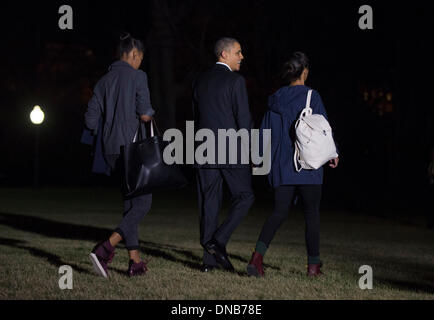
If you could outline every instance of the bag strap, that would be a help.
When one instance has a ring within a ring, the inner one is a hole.
[[[144,124],[141,120],[139,120],[139,124],[133,139],[133,142],[137,142],[138,139],[141,140],[143,139],[143,133],[142,135],[143,126],[145,126],[145,122]],[[155,136],[154,129],[154,124],[158,135],[161,136],[161,134],[158,128],[154,119],[152,119],[150,123],[150,137],[154,137]]]
[[[298,166],[299,150],[297,144],[295,144],[294,159],[294,163],[296,171],[299,172],[303,169],[302,168],[301,165],[299,168]]]
[[[153,129],[153,125],[155,125],[155,128],[158,136],[161,136],[161,134],[160,130],[159,130],[155,120],[156,119],[152,118],[151,123],[151,129],[152,131],[151,136],[154,136]]]
[[[300,115],[300,118],[308,115],[311,115],[313,110],[312,110],[310,106],[312,93],[313,90],[311,88],[308,92],[306,102],[305,108],[302,111]]]
[[[142,124],[140,120],[139,119],[139,123],[134,136],[132,142],[137,142],[137,140],[139,137],[139,131],[140,133],[140,141],[142,138],[141,126]]]
[[[308,92],[306,103],[305,109],[306,108],[310,108],[310,105],[312,93],[313,90],[311,88]]]

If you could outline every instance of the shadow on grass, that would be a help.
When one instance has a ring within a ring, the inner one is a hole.
[[[40,249],[31,247],[25,246],[26,242],[24,241],[6,238],[0,238],[0,245],[11,247],[28,251],[32,255],[36,257],[41,258],[48,261],[52,266],[59,267],[63,265],[68,265],[72,267],[74,271],[81,273],[90,274],[87,270],[69,262],[64,261],[58,256]]]
[[[349,261],[358,261],[358,265],[370,265],[373,269],[374,275],[373,279],[375,284],[379,284],[399,290],[413,292],[417,291],[423,293],[434,294],[434,269],[432,263],[426,263],[424,264],[415,262],[404,256],[400,257],[394,256],[385,257],[380,255],[376,255],[367,249],[363,251],[362,250],[346,249],[340,249],[340,254],[344,255]]]
[[[404,280],[396,279],[388,279],[376,277],[375,281],[384,285],[387,285],[397,289],[414,292],[415,291],[419,292],[424,293],[434,294],[434,286],[428,283],[417,283]]]
[[[36,233],[47,237],[74,240],[80,240],[94,242],[98,242],[109,237],[114,230],[91,226],[86,226],[49,220],[33,216],[5,213],[0,213],[0,225],[6,226],[23,231],[32,233]],[[185,265],[194,270],[201,270],[202,259],[191,251],[176,246],[143,241],[140,241],[141,247],[145,253],[151,256],[165,259],[165,260]],[[37,248],[21,247],[12,239],[4,239],[4,245],[14,246],[17,248],[28,250],[33,255],[46,259],[51,263],[57,265],[64,263],[59,257],[38,249]],[[230,255],[230,257],[241,261],[247,263],[247,260],[237,255]],[[187,259],[178,258],[171,253],[180,254]],[[86,272],[82,268],[75,266],[77,271]],[[279,270],[278,268],[268,266],[268,267]],[[125,273],[119,270],[115,272]]]

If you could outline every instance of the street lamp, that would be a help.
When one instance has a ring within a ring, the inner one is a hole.
[[[36,105],[31,112],[30,115],[31,122],[36,125],[40,125],[44,121],[44,117],[45,117],[44,113],[39,105]]]
[[[39,127],[43,122],[45,117],[44,113],[39,105],[35,105],[33,109],[30,114],[30,118],[31,122],[35,125],[35,149],[34,170],[34,186],[36,189],[39,185]]]

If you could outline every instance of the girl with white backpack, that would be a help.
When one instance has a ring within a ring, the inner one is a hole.
[[[336,168],[339,160],[334,143],[330,126],[328,125],[326,112],[320,96],[317,91],[313,90],[305,85],[309,70],[309,60],[303,52],[295,52],[284,66],[282,75],[287,84],[269,97],[268,103],[269,109],[262,120],[261,129],[271,129],[271,157],[272,164],[268,179],[275,192],[274,211],[266,220],[247,268],[248,274],[254,276],[264,276],[263,265],[263,258],[277,230],[287,217],[293,197],[298,189],[302,200],[305,219],[305,238],[307,250],[307,276],[322,276],[321,268],[322,264],[319,255],[319,238],[320,216],[319,211],[323,178],[322,164],[329,162],[329,167]]]

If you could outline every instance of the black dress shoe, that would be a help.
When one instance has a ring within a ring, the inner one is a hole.
[[[206,264],[203,264],[201,267],[201,272],[210,272],[215,268],[217,267],[215,266],[210,265]]]
[[[216,241],[212,240],[208,242],[204,246],[208,253],[213,254],[216,259],[216,260],[223,268],[223,269],[227,271],[234,272],[235,270],[228,257],[225,249],[219,246]]]

